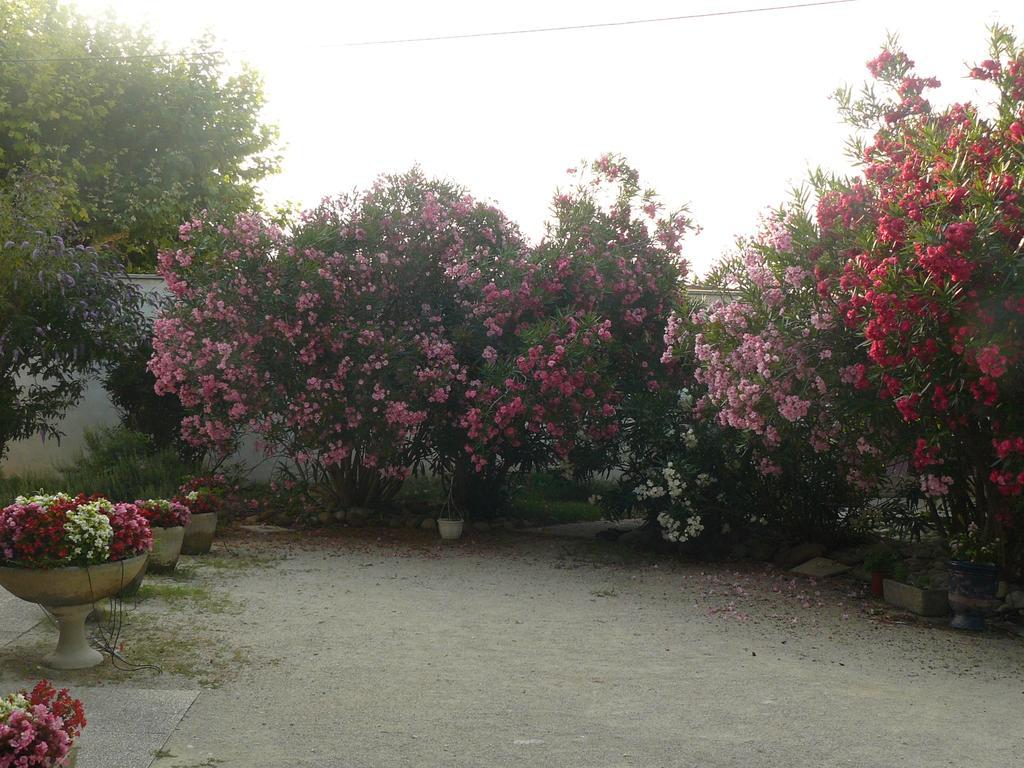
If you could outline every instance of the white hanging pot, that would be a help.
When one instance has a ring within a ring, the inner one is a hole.
[[[439,532],[442,539],[449,540],[459,539],[462,535],[464,524],[464,520],[457,520],[439,519],[437,522]]]

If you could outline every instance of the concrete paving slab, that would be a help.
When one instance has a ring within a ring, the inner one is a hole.
[[[66,687],[83,702],[88,723],[79,741],[78,768],[148,768],[200,693],[197,688],[183,689],[176,688],[162,689],[138,688],[115,683],[101,686],[81,685],[75,672],[64,672],[38,667],[37,673],[30,678],[0,679],[0,694],[22,689],[30,689],[40,678],[45,677],[58,687]]]
[[[278,533],[286,533],[293,532],[292,529],[276,525],[262,524],[254,524],[250,525],[240,525],[239,527],[244,530],[255,533],[265,534]]]
[[[92,687],[78,687],[69,679],[61,679],[55,671],[48,676],[56,686],[68,686],[74,695],[83,701],[88,724],[79,741],[80,749],[77,768],[148,768],[173,731],[178,725],[199,694],[199,690],[162,690],[136,689],[120,686]],[[1,689],[5,691],[31,687],[36,680],[24,680],[11,683],[5,682]]]
[[[135,689],[122,686],[72,688],[74,695],[81,699],[85,708],[88,724],[80,740],[79,768],[147,768],[199,694],[198,690],[169,690]]]
[[[135,735],[151,733],[166,733],[170,731],[167,722],[173,721],[172,727],[177,723],[199,695],[197,690],[135,689],[120,687],[82,689],[81,699],[89,705],[89,717],[91,722],[101,722],[103,730],[124,735]]]
[[[111,731],[86,730],[83,734],[81,742],[82,747],[76,764],[77,768],[148,768],[159,753],[165,742],[168,734],[134,734],[130,739]]]
[[[35,605],[19,599],[4,590],[0,589],[0,648],[31,629],[45,618],[40,609]]]

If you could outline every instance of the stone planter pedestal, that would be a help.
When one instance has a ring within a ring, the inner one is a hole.
[[[82,567],[63,567],[48,569],[0,567],[0,585],[20,599],[41,605],[54,617],[58,625],[59,635],[55,652],[46,657],[43,663],[52,669],[65,670],[94,667],[103,661],[103,656],[89,645],[85,629],[85,619],[92,612],[95,601],[117,594],[141,572],[149,555],[143,554],[126,560]]]

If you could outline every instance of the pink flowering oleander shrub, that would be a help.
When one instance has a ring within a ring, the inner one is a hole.
[[[446,428],[456,421],[451,411],[468,376],[460,351],[463,319],[472,302],[459,302],[448,268],[466,253],[495,272],[503,262],[492,253],[516,246],[518,235],[498,210],[477,202],[453,184],[431,181],[417,172],[382,178],[369,191],[326,201],[303,215],[290,236],[257,217],[240,217],[230,226],[197,220],[181,226],[182,249],[160,255],[160,270],[176,299],[156,324],[152,365],[158,391],[177,394],[188,412],[182,434],[192,442],[226,449],[244,431],[258,435],[268,452],[293,459],[300,475],[326,480],[342,504],[370,504],[390,499],[413,467],[429,455],[431,428]]]
[[[851,532],[883,469],[877,448],[856,427],[856,409],[836,399],[838,377],[832,325],[825,310],[797,276],[808,256],[798,241],[802,225],[799,217],[775,213],[757,237],[741,243],[741,253],[719,265],[708,281],[733,290],[732,296],[677,313],[666,328],[664,364],[691,367],[695,417],[675,428],[681,438],[689,432],[701,436],[697,457],[706,464],[699,471],[721,481],[713,487],[722,497],[703,501],[709,509],[725,508],[724,522],[734,532],[750,531],[840,544]],[[675,448],[665,453],[678,466],[694,466],[683,439],[677,439]],[[679,512],[677,503],[669,514]]]
[[[156,324],[151,366],[159,393],[175,393],[187,410],[182,433],[191,442],[227,450],[242,433],[256,433],[270,453],[293,459],[293,468],[282,482],[297,488],[326,484],[343,505],[386,502],[412,470],[426,461],[451,482],[453,504],[492,509],[510,472],[569,461],[585,472],[607,466],[631,397],[665,387],[669,373],[659,364],[662,330],[685,272],[678,243],[690,223],[681,213],[662,217],[652,193],[640,191],[635,171],[610,155],[593,164],[591,177],[555,200],[555,219],[542,243],[530,248],[500,211],[476,201],[455,185],[426,179],[419,172],[383,178],[367,192],[329,200],[303,215],[288,235],[257,217],[240,217],[228,226],[198,219],[181,226],[182,248],[160,254],[160,270],[175,298]]]
[[[885,478],[885,459],[880,446],[891,444],[887,425],[872,417],[877,408],[874,396],[846,385],[845,371],[863,359],[857,340],[837,319],[836,298],[818,291],[814,270],[822,257],[815,225],[798,197],[792,205],[769,214],[756,237],[740,242],[740,253],[719,265],[713,278],[736,291],[735,299],[698,309],[688,321],[681,319],[667,329],[668,361],[692,344],[696,381],[703,389],[702,405],[710,418],[742,435],[748,457],[758,473],[772,524],[790,534],[828,538],[838,535],[855,520],[851,513],[864,508]]]
[[[487,472],[494,463],[532,458],[534,464],[568,462],[579,474],[607,470],[618,462],[618,446],[634,400],[673,386],[672,373],[660,364],[663,331],[687,273],[680,242],[691,224],[682,210],[665,214],[653,192],[640,189],[638,174],[620,158],[608,154],[576,174],[575,187],[556,196],[544,239],[515,264],[512,274],[499,275],[476,293],[473,315],[482,319],[487,338],[474,376],[464,393],[466,407],[458,421],[465,431],[465,449],[478,472]],[[460,279],[477,274],[473,262],[458,267]]]
[[[25,690],[0,698],[0,768],[56,768],[65,757],[87,723],[81,702],[71,697],[67,689],[56,690],[47,680],[42,680],[30,691]]]

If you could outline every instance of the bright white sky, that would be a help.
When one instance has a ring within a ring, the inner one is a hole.
[[[964,64],[986,58],[988,24],[1000,21],[1024,33],[1024,3],[1019,0],[863,0],[843,5],[613,28],[481,39],[352,48],[330,47],[347,42],[616,21],[784,4],[787,0],[524,0],[502,3],[460,0],[342,2],[231,0],[76,0],[80,10],[93,16],[110,7],[125,22],[147,25],[173,48],[210,29],[234,59],[248,60],[266,77],[267,118],[279,124],[285,149],[282,173],[264,183],[269,201],[311,204],[324,196],[368,184],[378,173],[401,171],[418,162],[430,174],[446,176],[469,187],[477,197],[494,200],[532,236],[540,235],[551,195],[571,165],[609,150],[624,153],[670,206],[687,203],[704,232],[691,241],[687,253],[695,270],[701,272],[741,234],[753,230],[759,211],[778,202],[815,165],[843,173],[849,167],[841,149],[847,134],[827,96],[841,83],[859,84],[868,75],[863,64],[876,54],[888,31],[897,33],[921,72],[942,79],[941,101],[978,98],[972,82],[964,80]]]

